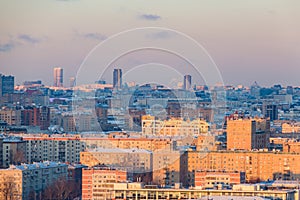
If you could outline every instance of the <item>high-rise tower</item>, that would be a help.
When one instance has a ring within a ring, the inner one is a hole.
[[[184,76],[184,80],[183,89],[186,90],[190,90],[191,88],[191,79],[192,79],[191,75],[186,75]]]
[[[63,87],[63,69],[58,67],[57,67],[55,68],[54,69],[54,86],[57,87]]]
[[[9,94],[14,92],[14,76],[7,76],[0,74],[0,96],[2,96],[6,94]]]
[[[76,85],[76,78],[74,77],[70,77],[70,87],[75,87]]]
[[[113,86],[114,88],[121,89],[122,85],[122,69],[114,69],[113,74]]]

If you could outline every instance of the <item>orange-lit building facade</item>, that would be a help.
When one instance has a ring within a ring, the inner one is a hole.
[[[168,187],[175,186],[176,183],[180,183],[180,160],[181,152],[177,151],[171,151],[163,150],[161,151],[153,152],[153,178],[152,183],[161,186],[166,186]]]
[[[143,182],[148,183],[152,181],[153,161],[153,155],[151,151],[144,150],[140,149],[102,149],[98,148],[100,149],[96,149],[80,153],[80,161],[81,163],[90,167],[96,166],[102,164],[115,168],[115,169],[127,171],[128,179],[132,181],[137,181],[138,179]]]
[[[114,148],[129,149],[133,148],[142,149],[153,151],[163,149],[169,149],[173,148],[174,145],[176,145],[171,139],[167,138],[105,138],[89,137],[85,137],[87,138],[83,138],[79,139],[85,144],[87,148],[99,148],[97,147],[106,148]]]
[[[192,120],[185,120],[182,118],[173,118],[166,120],[160,120],[155,118],[157,117],[154,116],[146,115],[142,117],[142,134],[145,136],[149,135],[166,136],[197,136],[201,134],[205,134],[209,132],[209,125],[206,121],[202,120],[199,118]]]
[[[237,117],[239,118],[229,117],[227,120],[227,150],[245,150],[260,149],[267,148],[269,144],[270,130],[270,121],[266,119],[260,118],[245,118]]]
[[[220,170],[245,172],[246,178],[246,182],[254,183],[255,182],[280,179],[287,180],[295,180],[300,178],[300,154],[256,151],[228,151],[210,152],[188,151],[181,156],[181,179],[184,186],[195,186],[195,171],[200,170]]]
[[[151,151],[155,151],[164,149],[168,150],[172,149],[176,146],[176,142],[171,140],[170,138],[133,138],[96,137],[82,137],[79,135],[50,135],[44,134],[40,135],[36,134],[26,134],[22,136],[24,141],[26,141],[26,152],[29,152],[25,155],[29,163],[30,162],[37,162],[45,160],[50,160],[60,162],[65,162],[78,163],[80,160],[80,152],[83,152],[86,148],[90,149],[101,148],[105,148],[109,149],[113,148],[126,149],[142,149]]]
[[[113,199],[114,197],[114,192],[113,194],[114,187],[114,183],[126,182],[127,178],[127,174],[126,171],[123,171],[111,169],[103,167],[92,167],[94,168],[83,169],[82,174],[82,200],[98,200]]]
[[[291,122],[287,123],[282,123],[281,128],[282,126],[282,133],[300,133],[300,123],[298,122],[292,123],[294,122]]]
[[[220,185],[218,184],[230,186],[231,185],[243,183],[245,182],[245,172],[231,171],[210,171],[204,170],[202,171],[196,171],[195,174],[195,184],[194,184],[196,188],[200,188],[204,189],[209,188],[215,188],[213,187]]]
[[[216,136],[211,134],[202,134],[193,140],[193,141],[192,145],[196,146],[196,150],[199,151],[204,150],[202,151],[213,150],[219,150],[218,147],[218,145],[216,143]]]
[[[80,152],[85,150],[85,144],[80,141],[80,136],[78,135],[69,136],[65,137],[61,135],[53,136],[46,135],[40,135],[36,136],[32,135],[24,135],[23,140],[26,141],[26,151],[28,152],[26,156],[28,162],[37,162],[45,160],[49,160],[59,162],[63,162],[78,163],[80,160]]]
[[[284,142],[283,143],[283,152],[290,153],[300,153],[300,141],[296,140],[288,140]]]

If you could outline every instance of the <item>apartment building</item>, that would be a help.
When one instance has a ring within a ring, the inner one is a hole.
[[[260,200],[267,199],[290,200],[299,200],[299,190],[295,189],[263,189],[258,185],[235,185],[238,186],[231,190],[219,190],[213,189],[209,190],[191,189],[170,188],[170,189],[150,187],[146,186],[142,187],[143,186],[137,187],[137,183],[135,185],[136,187],[132,187],[131,184],[123,183],[116,183],[113,195],[115,200],[119,200],[130,199],[134,200],[145,199],[151,199],[186,200],[191,200],[224,199],[236,200],[241,199],[254,200],[252,199]]]
[[[246,150],[259,149],[268,148],[269,144],[270,130],[270,121],[266,119],[260,118],[248,118],[238,117],[236,118],[232,116],[227,118],[227,150]]]
[[[184,120],[181,118],[172,118],[168,120],[160,120],[155,118],[154,116],[147,115],[142,117],[142,133],[145,137],[146,135],[167,136],[196,136],[204,133],[208,133],[209,129],[209,124],[205,121],[198,118],[199,119],[191,120]]]
[[[112,137],[108,138],[94,137],[81,137],[80,141],[81,141],[85,144],[87,148],[111,148],[130,149],[135,148],[139,149],[143,149],[151,151],[154,151],[164,149],[171,149],[175,147],[176,146],[176,142],[171,140],[170,138],[149,138],[143,137],[137,138],[131,137],[133,138],[127,137]]]
[[[9,167],[10,164],[20,164],[27,161],[26,156],[27,151],[26,146],[26,141],[25,141],[20,137],[10,136],[3,139],[3,146],[2,153],[3,163],[3,167],[5,168]]]
[[[201,150],[204,151],[218,150],[218,147],[216,143],[216,135],[210,134],[202,134],[198,136],[194,139],[192,145],[194,145],[196,148],[196,150],[201,151]]]
[[[47,130],[50,125],[50,108],[46,106],[43,106],[37,107],[28,106],[21,110],[21,125],[30,126],[39,126],[41,130]]]
[[[181,179],[184,186],[195,186],[195,172],[198,170],[219,170],[245,172],[246,178],[246,182],[255,182],[280,179],[285,180],[295,180],[300,178],[300,155],[298,154],[257,151],[217,151],[212,152],[194,151],[186,151],[181,157]]]
[[[0,120],[5,122],[9,125],[13,125],[20,126],[21,124],[21,110],[12,109],[8,108],[4,108],[0,110]]]
[[[0,168],[3,168],[4,167],[3,162],[4,161],[3,158],[3,142],[4,138],[1,134],[0,136]]]
[[[166,150],[163,150],[159,151],[153,152],[153,184],[155,184],[164,187],[168,187],[175,186],[175,184],[180,183],[180,160],[181,152],[179,151]]]
[[[49,160],[59,162],[63,162],[78,163],[80,160],[80,152],[84,151],[86,148],[91,149],[101,148],[108,149],[112,149],[116,148],[123,149],[142,149],[151,151],[166,150],[170,150],[176,147],[176,142],[171,140],[170,138],[137,138],[133,137],[131,138],[113,137],[87,136],[83,137],[79,135],[63,135],[55,134],[51,135],[43,134],[25,134],[21,135],[26,144],[26,151],[25,156],[28,162],[37,162],[45,160]]]
[[[292,122],[288,123],[282,123],[281,128],[282,126],[282,133],[300,133],[300,123],[298,122]]]
[[[206,189],[210,189],[215,188],[221,186],[221,188],[225,186],[226,187],[231,186],[235,184],[240,184],[245,182],[245,172],[231,171],[225,171],[205,170],[195,171],[195,188]]]
[[[58,135],[54,135],[50,136],[45,134],[46,135],[41,135],[33,136],[35,135],[24,136],[23,138],[26,143],[26,149],[27,153],[26,156],[28,162],[37,162],[45,160],[49,160],[59,162],[63,162],[78,163],[80,160],[80,151],[84,151],[85,147],[84,143],[80,141],[80,136],[75,135],[66,137]]]
[[[8,169],[4,169],[0,170],[0,187],[2,192],[0,192],[1,197],[0,199],[5,199],[9,196],[10,199],[15,199],[19,200],[24,199],[34,199],[40,197],[42,192],[49,186],[59,179],[66,178],[68,173],[67,170],[68,166],[65,164],[47,161],[42,163],[25,164],[17,165],[11,165]]]
[[[290,153],[300,153],[300,141],[295,139],[286,139],[286,141],[284,141],[282,145],[283,147],[283,152]]]
[[[153,154],[151,151],[140,149],[105,149],[100,148],[96,149],[92,149],[80,153],[80,162],[85,165],[92,167],[101,164],[103,164],[119,170],[123,170],[127,171],[129,180],[136,181],[137,179],[144,182],[149,182],[152,180]]]
[[[82,174],[82,200],[99,200],[114,199],[114,192],[113,194],[114,187],[114,183],[126,182],[127,180],[127,173],[126,171],[118,170],[106,167],[100,166],[99,167],[95,167],[83,169]]]

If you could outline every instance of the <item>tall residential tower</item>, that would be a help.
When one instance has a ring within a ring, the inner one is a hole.
[[[57,87],[63,87],[63,69],[58,67],[57,67],[55,68],[54,69],[54,86]]]
[[[0,74],[0,96],[2,96],[6,94],[9,94],[14,92],[14,76],[7,76]]]
[[[114,69],[113,74],[113,86],[114,88],[121,89],[122,85],[122,69]]]
[[[184,76],[184,80],[183,89],[186,90],[190,90],[191,88],[191,79],[192,79],[191,75],[186,75]]]

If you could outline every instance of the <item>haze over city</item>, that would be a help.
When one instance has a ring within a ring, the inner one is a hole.
[[[239,200],[300,200],[300,26],[299,1],[259,0],[246,1],[234,0],[223,1],[175,0],[25,0],[1,0],[0,5],[0,200],[180,200],[220,200],[224,199]]]
[[[55,0],[40,1],[36,0],[16,1],[5,0],[1,2],[0,12],[1,16],[0,21],[1,26],[0,35],[0,68],[2,73],[15,75],[17,85],[26,80],[42,79],[45,84],[51,85],[53,81],[50,75],[54,66],[64,67],[66,79],[76,74],[85,57],[98,44],[113,35],[126,30],[143,27],[163,27],[179,31],[193,38],[206,49],[218,67],[225,84],[238,84],[251,85],[255,80],[261,85],[269,86],[276,83],[280,83],[284,85],[299,85],[300,62],[298,57],[300,53],[300,27],[298,7],[300,3],[296,1],[286,1],[270,0],[245,2],[232,0],[224,2],[214,1],[163,1],[109,1]],[[115,67],[124,67],[136,64],[152,56],[144,52],[140,60],[129,56]],[[167,56],[161,56],[161,62],[168,62],[176,68],[187,68],[186,73],[191,73],[185,63],[174,62]],[[159,35],[159,40],[168,40],[170,35]],[[107,77],[109,83],[112,77]]]

